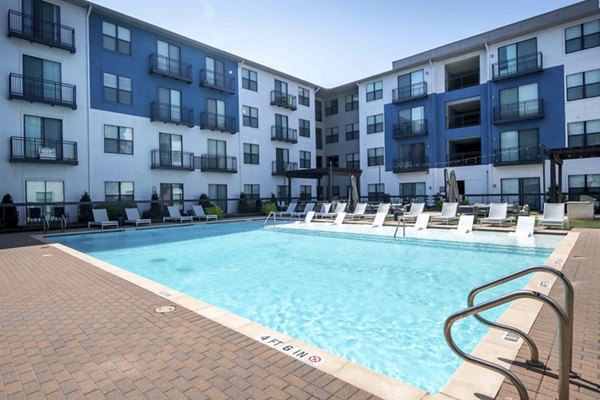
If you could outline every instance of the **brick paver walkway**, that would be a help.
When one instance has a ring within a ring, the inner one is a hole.
[[[562,270],[573,284],[575,291],[573,362],[572,370],[577,371],[582,378],[570,380],[570,400],[579,400],[600,399],[600,230],[581,230],[581,234]],[[544,306],[533,327],[531,335],[539,348],[540,358],[547,366],[544,370],[536,369],[527,369],[524,365],[530,354],[527,345],[523,346],[511,370],[522,379],[532,400],[553,400],[557,399],[558,381],[557,377],[558,363],[558,344],[557,321],[554,313],[548,306]],[[515,400],[519,398],[516,389],[506,379],[496,399],[501,400]],[[557,282],[549,295],[563,304],[563,286]]]

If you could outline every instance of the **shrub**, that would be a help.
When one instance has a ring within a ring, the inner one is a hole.
[[[80,204],[78,210],[78,222],[84,222],[93,221],[92,208],[92,204]],[[80,202],[85,203],[90,203],[91,201],[90,196],[85,190],[80,199]]]
[[[13,205],[13,200],[11,195],[7,193],[3,197],[2,204],[10,204],[13,206],[6,206],[2,208],[2,218],[7,228],[15,228],[18,224],[18,214],[17,207]]]
[[[205,210],[206,212],[206,209],[212,206],[212,205],[208,196],[204,193],[202,193],[199,198],[199,203]]]
[[[262,207],[262,212],[264,215],[268,215],[272,212],[276,212],[277,210],[277,208],[275,204],[271,202],[265,202]]]
[[[150,209],[144,210],[142,214],[142,218],[154,220],[160,220],[162,216],[162,210],[158,194],[154,190],[151,196],[151,202]]]
[[[223,212],[223,210],[217,205],[213,206],[212,206],[205,208],[205,213],[209,215],[213,214],[218,216],[216,217],[218,218],[222,218]]]
[[[116,220],[120,218],[125,218],[126,216],[125,208],[137,208],[137,203],[130,201],[125,201],[121,202],[115,202],[99,203],[94,205],[94,208],[99,209],[107,209],[107,214],[110,220]]]
[[[243,191],[240,195],[240,198],[238,208],[238,213],[254,213],[260,211],[260,199],[249,198]]]

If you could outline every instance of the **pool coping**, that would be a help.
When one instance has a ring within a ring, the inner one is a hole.
[[[438,393],[432,394],[397,379],[389,377],[347,360],[289,336],[187,295],[168,287],[58,243],[48,243],[48,236],[63,236],[62,235],[41,235],[37,238],[66,253],[149,291],[167,300],[223,325],[237,332],[291,356],[337,378],[384,399],[396,400],[445,399],[480,399],[482,395],[494,398],[498,392],[504,380],[504,376],[488,370],[463,362]],[[494,359],[500,364],[508,368],[523,344],[522,338],[515,342],[505,340],[501,332],[490,329],[471,354],[489,360]],[[541,302],[528,302],[524,299],[513,301],[497,321],[514,326],[528,334],[542,306]],[[543,264],[561,270],[577,239],[580,232],[571,232],[567,233]],[[537,272],[524,288],[548,295],[557,278],[547,273]],[[543,279],[544,285],[539,285]],[[103,231],[90,231],[98,233]],[[115,232],[111,230],[103,232]]]

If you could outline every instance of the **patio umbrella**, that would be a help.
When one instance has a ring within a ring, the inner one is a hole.
[[[354,175],[350,175],[350,185],[349,200],[348,202],[351,207],[355,206],[359,201],[359,196],[356,183],[356,179]]]
[[[449,176],[447,183],[446,194],[447,194],[448,202],[456,202],[458,201],[458,197],[459,195],[457,182],[455,172],[454,170],[451,170]]]

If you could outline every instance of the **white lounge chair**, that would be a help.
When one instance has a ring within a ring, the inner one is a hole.
[[[521,237],[525,238],[532,237],[534,233],[535,223],[535,216],[521,216],[517,218],[517,223],[515,232],[509,232],[509,236]]]
[[[319,214],[324,214],[329,213],[329,211],[331,207],[332,204],[330,203],[322,203],[320,210],[316,213],[315,214],[316,217]]]
[[[564,203],[545,203],[543,217],[538,220],[538,225],[551,226],[560,226],[562,230],[566,224],[567,229],[569,226],[568,218],[565,214],[565,208]]]
[[[457,211],[458,203],[456,202],[445,202],[442,208],[441,215],[431,217],[431,221],[442,222],[449,223],[449,221],[454,221],[460,218],[456,215]]]
[[[416,220],[415,225],[416,230],[426,230],[429,222],[430,216],[431,215],[422,213],[417,216]]]
[[[390,207],[390,203],[381,203],[379,206],[373,222],[371,227],[379,227],[383,226],[386,217],[389,211]]]
[[[305,224],[311,223],[313,218],[315,214],[315,211],[311,211],[313,210],[307,212],[304,220],[303,223],[307,223]]]
[[[416,221],[419,215],[422,214],[425,206],[425,203],[412,203],[410,207],[409,213],[398,217],[398,220],[403,221],[401,220],[408,221]]]
[[[163,217],[163,222],[172,221],[177,221],[181,223],[185,221],[193,222],[193,217],[191,216],[183,216],[181,215],[178,207],[176,206],[169,206],[167,207],[169,215],[168,217]]]
[[[202,206],[200,205],[193,205],[192,208],[192,220],[195,219],[201,220],[203,219],[207,221],[212,219],[217,220],[218,216],[215,214],[206,214]]]
[[[92,209],[94,221],[88,222],[88,228],[95,226],[100,226],[102,230],[107,226],[111,226],[118,227],[118,221],[110,221],[108,217],[107,210],[105,209]]]
[[[136,224],[134,225],[138,226],[141,224],[146,224],[150,225],[151,223],[151,219],[142,219],[137,208],[125,208],[127,220],[123,221],[127,224]]]
[[[465,234],[472,232],[475,215],[461,215],[459,218],[458,226],[457,227],[454,231],[458,233]]]
[[[354,219],[355,218],[360,218],[365,216],[366,209],[367,205],[367,203],[357,203],[356,208],[355,206],[354,212],[350,213],[346,213],[346,217],[347,216]]]
[[[286,210],[284,211],[279,212],[275,212],[275,216],[278,217],[291,216],[294,212],[297,206],[297,202],[290,202]]]
[[[508,203],[491,203],[490,205],[488,217],[481,218],[480,222],[490,224],[498,224],[502,225],[503,222],[511,222],[514,220],[510,217],[507,217],[507,211]]]
[[[316,216],[318,218],[331,218],[336,217],[339,213],[344,212],[347,205],[347,203],[343,203],[341,202],[336,205],[335,211],[331,212],[321,213],[317,213]]]
[[[306,216],[308,212],[313,211],[315,204],[314,202],[309,202],[308,204],[307,202],[302,212],[292,212],[290,215],[290,217],[299,218]]]
[[[338,213],[335,219],[332,224],[335,225],[339,225],[343,224],[343,222],[347,214],[345,213],[347,212],[341,212],[339,213]]]

